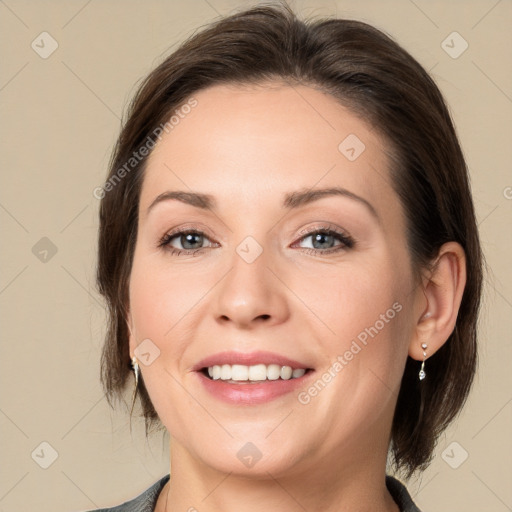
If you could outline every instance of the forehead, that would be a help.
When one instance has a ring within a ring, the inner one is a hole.
[[[212,194],[219,198],[219,202],[228,201],[248,208],[253,203],[270,203],[292,189],[334,186],[342,186],[376,203],[376,208],[388,208],[390,194],[394,194],[388,175],[389,160],[386,144],[371,127],[328,94],[306,86],[272,83],[258,86],[216,85],[193,94],[194,108],[177,107],[172,124],[155,147],[148,161],[141,194],[140,208],[143,213],[155,196],[166,190],[187,189]]]

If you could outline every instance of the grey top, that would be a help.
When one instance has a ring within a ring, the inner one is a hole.
[[[170,478],[170,474],[167,474],[145,491],[135,498],[129,501],[115,507],[98,509],[90,512],[153,512],[160,493],[164,486]],[[394,500],[400,508],[400,512],[422,512],[414,503],[405,486],[398,480],[388,475],[386,478],[386,485]]]

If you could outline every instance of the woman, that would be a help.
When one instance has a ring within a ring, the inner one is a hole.
[[[476,364],[476,325],[482,280],[481,253],[466,166],[446,105],[435,83],[415,60],[386,35],[365,23],[349,20],[299,21],[287,6],[253,8],[218,21],[190,38],[147,77],[136,95],[114,152],[107,181],[101,190],[98,285],[110,308],[110,325],[102,357],[102,381],[109,398],[122,397],[131,369],[147,426],[162,424],[170,433],[170,473],[138,497],[114,510],[174,511],[341,510],[419,511],[402,482],[386,474],[387,460],[404,479],[428,466],[438,437],[461,409],[471,386]]]

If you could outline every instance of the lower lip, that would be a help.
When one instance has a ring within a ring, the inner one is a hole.
[[[214,380],[207,377],[201,372],[196,372],[206,390],[215,397],[227,403],[241,405],[241,404],[254,405],[268,402],[303,387],[305,379],[315,372],[311,370],[301,377],[287,380],[280,379],[274,380],[268,380],[257,383],[244,382],[240,384],[235,384],[220,380]]]

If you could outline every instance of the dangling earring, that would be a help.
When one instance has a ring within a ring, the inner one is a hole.
[[[138,386],[139,376],[139,371],[140,373],[139,366],[137,360],[138,359],[134,356],[132,359],[131,364],[133,368],[135,376],[135,383],[132,401],[131,411],[133,411],[134,404]]]
[[[421,346],[423,350],[423,359],[420,370],[419,375],[419,379],[420,381],[426,378],[426,374],[424,370],[424,369],[426,357],[427,353],[426,355],[427,344],[423,342]]]
[[[134,370],[135,378],[135,387],[137,387],[138,386],[139,370],[140,372],[138,362],[136,357],[135,355],[132,359],[132,366]]]

